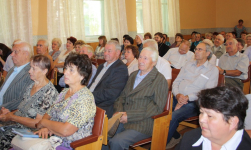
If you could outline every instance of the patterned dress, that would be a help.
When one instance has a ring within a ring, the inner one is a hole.
[[[74,94],[70,97],[66,99],[64,98],[66,94],[69,89],[68,88],[63,90],[58,96],[56,101],[52,106],[47,112],[47,114],[51,117],[50,121],[51,120],[59,122],[67,122],[77,127],[78,129],[74,134],[67,137],[59,137],[64,142],[60,145],[68,148],[71,148],[70,145],[71,142],[81,139],[88,136],[92,134],[92,130],[94,123],[94,119],[96,111],[96,106],[94,100],[94,98],[92,94],[87,87],[83,87],[83,88]]]
[[[42,116],[43,116],[53,103],[58,95],[58,93],[54,86],[50,81],[48,84],[41,88],[41,89],[31,96],[30,93],[34,83],[33,83],[29,86],[28,87],[23,97],[22,101],[18,107],[18,111],[15,112],[15,115],[18,116],[30,118],[35,119],[37,115],[38,114]],[[10,147],[11,142],[12,138],[17,134],[12,133],[12,128],[20,128],[24,129],[24,128],[32,130],[30,131],[35,131],[36,129],[29,128],[22,125],[18,123],[12,122],[1,122],[0,120],[0,123],[3,127],[0,128],[0,149],[3,150],[8,150]]]

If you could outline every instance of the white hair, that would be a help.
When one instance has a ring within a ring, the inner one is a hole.
[[[48,40],[46,39],[39,39],[38,42],[40,41],[44,41],[45,46],[48,47],[49,45]]]
[[[142,49],[143,50],[141,51],[146,50],[148,51],[153,53],[151,55],[152,61],[157,63],[158,57],[159,56],[158,51],[155,50],[151,47],[146,47]]]
[[[20,49],[22,50],[27,51],[30,56],[30,59],[33,55],[33,51],[31,45],[29,43],[19,40],[15,42],[14,41],[14,45],[18,45],[21,44],[24,46]]]
[[[224,38],[223,35],[219,34],[215,37],[220,37],[221,41],[224,42]]]
[[[249,37],[251,37],[251,34],[247,34],[249,35],[246,35],[246,39]]]
[[[211,47],[214,46],[213,42],[212,41],[208,39],[205,39],[201,42],[209,44]]]
[[[238,43],[238,41],[234,38],[230,38],[226,41],[232,40],[236,46]]]
[[[62,43],[61,39],[57,38],[55,38],[51,40],[53,41],[51,42],[57,42],[58,44],[59,49],[60,48],[62,44]]]
[[[146,43],[148,48],[149,47],[150,47],[158,52],[158,45],[156,41],[152,39],[146,39],[148,40],[144,40],[143,43],[143,48]]]
[[[207,40],[205,43],[204,39],[201,43],[205,44],[206,50],[206,52],[210,52],[209,57],[208,55],[207,59],[210,60],[213,54],[212,49],[211,50],[212,46],[208,43],[207,44]]]
[[[107,44],[112,45],[114,45],[116,49],[117,50],[121,51],[121,47],[118,41],[114,40],[111,40],[107,42]]]
[[[92,46],[85,44],[81,47],[86,47],[88,50],[88,52],[94,54],[94,51]]]

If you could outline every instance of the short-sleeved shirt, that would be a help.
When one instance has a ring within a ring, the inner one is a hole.
[[[242,72],[243,73],[239,76],[227,76],[227,75],[224,77],[233,78],[238,78],[243,80],[247,79],[248,75],[248,71],[249,61],[248,56],[239,52],[238,52],[234,55],[230,56],[228,55],[230,54],[226,53],[220,57],[219,62],[219,67],[224,70],[238,70]]]
[[[172,71],[170,65],[170,63],[166,60],[163,58],[159,56],[158,59],[156,66],[155,66],[160,73],[167,79],[172,79]]]
[[[198,67],[197,66],[197,61],[192,61],[194,62],[189,62],[183,67],[181,69],[179,74],[173,83],[173,93],[175,96],[179,93],[189,97],[189,101],[192,101],[197,100],[197,93],[202,90],[205,89],[212,88],[216,87],[218,83],[219,71],[216,67],[216,66],[212,64],[207,61],[202,65]]]
[[[188,61],[192,61],[194,58],[194,53],[190,51],[189,51],[185,54],[180,54],[179,52],[179,48],[172,48],[163,56],[164,60],[165,58],[166,60],[171,62],[171,66],[172,66],[177,69],[179,69],[185,65]]]
[[[65,98],[66,94],[69,89],[67,88],[62,91],[58,96],[56,101],[55,102],[47,112],[47,114],[52,118],[49,120],[60,122],[67,122],[73,125],[79,129],[73,134],[67,137],[59,137],[63,140],[62,146],[70,148],[70,143],[88,136],[92,134],[92,130],[94,123],[94,119],[96,111],[96,106],[94,100],[93,94],[91,93],[87,87],[84,87],[78,91],[70,97],[66,99]]]

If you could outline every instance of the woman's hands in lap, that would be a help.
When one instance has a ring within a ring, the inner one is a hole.
[[[40,137],[44,139],[47,139],[49,134],[50,137],[53,133],[51,131],[50,132],[48,128],[43,128],[41,129],[38,131],[33,133],[35,134],[38,134],[39,136]]]

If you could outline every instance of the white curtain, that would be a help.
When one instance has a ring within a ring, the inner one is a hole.
[[[104,15],[105,31],[105,35],[108,41],[112,38],[118,38],[120,42],[120,44],[122,44],[123,36],[124,34],[128,34],[127,21],[126,15],[125,0],[104,0]]]
[[[175,40],[175,35],[176,33],[180,33],[181,32],[180,27],[180,17],[179,4],[179,0],[167,0],[168,12],[169,31],[168,35],[169,37],[169,42],[172,44]]]
[[[29,43],[32,45],[32,39],[33,41],[32,32],[32,27],[31,6],[31,0],[0,0],[0,42],[5,44],[10,47],[15,39],[20,39]]]
[[[162,19],[161,4],[161,0],[142,0],[143,16],[143,20],[144,32],[151,32],[149,33],[153,34],[157,32],[163,32]]]
[[[50,44],[53,38],[59,38],[61,39],[63,44],[60,49],[65,49],[65,45],[68,37],[72,36],[78,39],[85,40],[85,30],[84,23],[83,0],[73,0],[75,1],[69,0],[47,0],[47,20],[48,36],[48,40]]]

